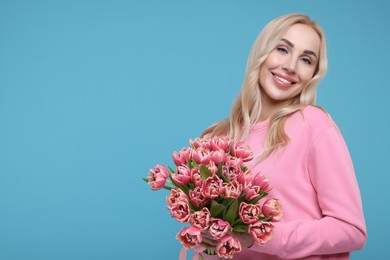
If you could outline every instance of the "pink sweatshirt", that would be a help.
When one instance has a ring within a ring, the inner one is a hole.
[[[309,106],[302,111],[292,114],[286,121],[285,130],[291,140],[282,152],[276,153],[265,159],[256,165],[249,166],[253,172],[261,172],[269,177],[272,188],[268,198],[274,197],[279,199],[284,211],[283,220],[276,224],[273,239],[263,246],[255,244],[250,248],[236,254],[234,259],[241,260],[320,259],[349,259],[349,252],[363,247],[367,236],[361,201],[360,193],[353,166],[346,144],[339,130],[324,112],[313,106]],[[264,121],[253,126],[246,142],[252,148],[255,158],[262,150],[269,121]],[[204,259],[218,259],[218,257],[204,255]]]

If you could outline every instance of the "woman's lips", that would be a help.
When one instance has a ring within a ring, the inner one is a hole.
[[[274,80],[277,85],[281,87],[290,87],[294,85],[296,83],[293,78],[292,78],[288,76],[277,73],[272,73],[273,77]]]

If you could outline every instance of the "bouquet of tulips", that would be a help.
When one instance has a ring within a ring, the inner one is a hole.
[[[280,220],[282,216],[282,209],[277,199],[273,198],[269,199],[265,198],[270,190],[269,180],[262,173],[252,173],[245,164],[253,159],[253,154],[249,147],[244,142],[235,142],[227,137],[213,137],[211,138],[198,138],[190,141],[190,147],[182,148],[180,152],[174,152],[172,156],[177,169],[158,165],[149,171],[149,177],[144,179],[153,190],[165,189],[170,190],[170,194],[166,198],[171,215],[179,222],[190,223],[190,226],[183,228],[175,237],[187,248],[196,248],[202,241],[202,232],[208,232],[218,243],[215,249],[206,249],[205,252],[211,254],[216,253],[221,257],[232,258],[234,253],[242,251],[240,241],[233,236],[233,232],[245,232],[250,234],[254,241],[262,245],[271,239],[274,227],[271,222]]]

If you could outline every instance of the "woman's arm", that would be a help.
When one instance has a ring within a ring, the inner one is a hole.
[[[274,236],[265,246],[260,246],[256,244],[249,249],[286,258],[299,258],[312,255],[321,255],[342,253],[360,249],[363,247],[367,236],[361,201],[360,193],[351,159],[345,142],[339,131],[335,126],[331,126],[319,134],[313,141],[309,151],[308,164],[309,175],[313,186],[317,193],[318,203],[323,215],[322,219],[314,220],[301,219],[294,221],[275,223],[276,226]],[[305,204],[305,198],[302,198],[302,204]]]

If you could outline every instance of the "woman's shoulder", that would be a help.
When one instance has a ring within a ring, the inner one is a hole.
[[[331,127],[335,127],[336,126],[332,119],[330,115],[326,110],[321,107],[312,105],[310,105],[305,107],[301,110],[299,114],[301,114],[300,119],[305,125],[309,130],[311,132],[314,134],[321,132],[326,129]]]
[[[325,122],[332,122],[331,118],[328,112],[323,108],[319,106],[311,105],[304,107],[303,110],[302,110],[305,116],[312,120],[315,120],[320,122],[324,121]]]

